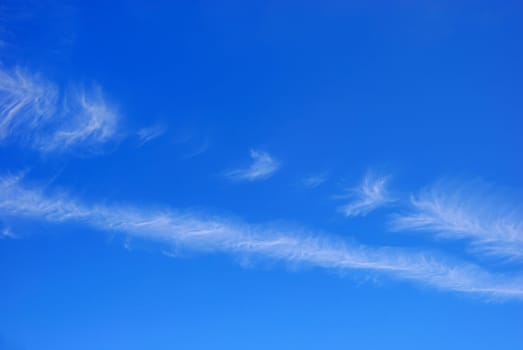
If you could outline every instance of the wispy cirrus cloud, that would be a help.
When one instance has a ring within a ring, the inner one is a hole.
[[[17,68],[10,70],[0,69],[0,142],[15,140],[44,153],[55,152],[61,152],[74,149],[91,150],[96,150],[101,146],[114,139],[116,135],[118,120],[118,115],[114,108],[107,103],[99,87],[88,89],[83,88],[71,89],[66,92],[61,92],[57,85],[36,74]]]
[[[234,180],[247,181],[254,181],[266,179],[273,175],[280,167],[280,162],[273,158],[269,153],[255,150],[251,150],[250,155],[252,162],[248,167],[236,169],[228,172],[225,175],[229,178]]]
[[[201,156],[207,152],[210,148],[212,143],[212,139],[209,134],[209,130],[203,130],[200,128],[186,128],[177,131],[174,141],[178,146],[180,154],[180,158],[184,160],[189,160]]]
[[[18,68],[10,71],[0,69],[0,142],[11,137],[18,137],[31,138],[25,130],[39,128],[43,124],[48,123],[51,118],[55,115],[58,99],[58,90],[56,86],[46,81],[40,76],[36,74],[31,75]]]
[[[501,196],[490,186],[477,182],[470,183],[466,185],[448,182],[440,182],[411,197],[410,202],[411,208],[407,213],[396,215],[392,218],[391,226],[393,230],[423,231],[432,233],[438,237],[449,239],[469,239],[474,252],[501,257],[507,259],[523,259],[523,212],[521,206]]]
[[[144,145],[144,144],[149,142],[164,135],[167,130],[166,126],[162,124],[156,124],[140,129],[137,131],[137,135],[139,140],[140,145]]]
[[[327,174],[324,173],[320,174],[310,175],[302,180],[302,183],[305,187],[310,189],[315,188],[327,181]]]
[[[12,231],[9,227],[5,227],[0,230],[0,239],[14,239],[18,237],[12,232]]]
[[[89,91],[82,89],[80,91],[70,94],[61,112],[62,125],[55,129],[53,133],[49,136],[42,138],[40,149],[46,152],[55,151],[62,151],[78,147],[94,149],[111,141],[116,136],[117,130],[118,116],[114,108],[107,103],[99,87],[95,87]]]
[[[286,227],[253,225],[221,217],[200,215],[166,209],[162,210],[149,210],[137,207],[117,205],[91,205],[75,200],[64,194],[51,194],[44,189],[24,186],[20,177],[10,176],[0,178],[0,213],[4,216],[48,221],[54,223],[77,222],[103,231],[120,232],[129,236],[150,240],[169,245],[201,252],[217,252],[269,259],[283,262],[348,272],[375,273],[393,278],[413,281],[444,290],[482,295],[490,297],[523,299],[523,280],[495,275],[473,265],[454,262],[425,253],[415,253],[389,248],[374,248],[352,244],[329,237]]]
[[[357,187],[349,189],[346,194],[338,197],[339,198],[345,198],[350,200],[349,202],[339,207],[338,210],[346,216],[364,216],[375,209],[393,201],[386,188],[389,177],[387,176],[378,176],[370,172],[365,175],[362,181]]]

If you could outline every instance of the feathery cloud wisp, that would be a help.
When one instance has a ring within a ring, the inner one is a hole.
[[[252,158],[252,162],[250,166],[230,171],[226,173],[226,176],[234,180],[254,181],[266,179],[273,175],[280,167],[280,163],[276,160],[268,153],[259,151],[251,150],[250,153],[250,157]]]
[[[42,152],[62,152],[73,148],[93,149],[108,142],[115,136],[118,119],[118,115],[102,96],[101,89],[97,87],[90,90],[80,89],[72,90],[66,93],[61,93],[57,85],[38,76],[17,68],[12,70],[0,70],[0,142],[10,140],[16,140]]]
[[[46,152],[55,151],[61,151],[79,146],[92,149],[104,144],[111,140],[115,136],[118,118],[113,108],[111,108],[103,98],[100,88],[96,87],[91,91],[87,92],[83,90],[71,95],[69,105],[66,105],[62,111],[63,125],[56,129],[52,135],[42,139],[41,149]]]
[[[320,174],[316,175],[312,175],[307,177],[302,180],[302,183],[305,187],[310,189],[318,187],[326,181],[327,181],[327,175],[325,174]]]
[[[42,189],[22,186],[20,177],[0,177],[0,213],[5,216],[21,217],[58,223],[71,221],[84,224],[103,231],[113,231],[182,248],[205,252],[218,252],[276,260],[283,262],[344,271],[357,271],[376,273],[395,278],[413,281],[444,290],[478,294],[491,297],[523,299],[523,281],[495,275],[485,271],[474,265],[451,263],[444,259],[421,253],[414,254],[396,249],[385,248],[379,249],[353,245],[320,235],[306,234],[284,227],[268,227],[248,224],[219,217],[197,215],[169,210],[153,211],[127,206],[112,206],[90,205],[76,201],[63,194],[53,195]]]
[[[142,145],[148,142],[161,136],[165,133],[167,129],[164,125],[160,124],[154,124],[154,125],[144,128],[141,129],[137,131],[137,135],[139,140],[140,145]]]
[[[13,233],[9,227],[6,227],[2,229],[0,233],[0,239],[4,239],[6,238],[10,239],[14,239],[18,237]]]
[[[439,237],[450,239],[469,239],[474,251],[509,259],[523,259],[523,213],[520,206],[514,205],[495,194],[485,185],[476,183],[467,186],[441,182],[423,191],[416,196],[411,197],[411,211],[405,214],[397,215],[393,217],[391,224],[392,230],[424,231],[433,233]]]
[[[58,90],[56,86],[44,80],[38,75],[31,75],[18,69],[12,71],[8,71],[0,69],[0,141],[15,136],[19,136],[31,137],[25,132],[29,129],[37,128],[46,123],[55,115],[58,98]]]
[[[389,178],[385,176],[381,177],[376,176],[370,173],[368,173],[364,178],[361,184],[358,186],[349,190],[347,194],[341,197],[352,199],[352,201],[342,206],[338,207],[338,210],[346,216],[364,216],[375,209],[392,201],[387,191],[386,186]]]

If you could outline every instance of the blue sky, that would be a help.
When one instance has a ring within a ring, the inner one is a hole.
[[[349,348],[452,349],[522,349],[523,343],[523,171],[521,153],[523,146],[523,7],[519,1],[184,1],[47,1],[3,0],[0,7],[0,349],[345,349]]]

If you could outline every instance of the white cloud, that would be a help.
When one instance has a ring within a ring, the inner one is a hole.
[[[116,111],[105,100],[99,87],[88,90],[84,89],[72,90],[66,93],[61,93],[57,85],[44,79],[38,75],[17,68],[12,70],[0,70],[0,142],[15,140],[45,153],[52,152],[60,152],[78,148],[92,150],[97,148],[115,137],[118,118]]]
[[[155,124],[148,127],[138,130],[137,135],[139,139],[140,145],[142,145],[152,140],[162,136],[167,130],[167,129],[164,125],[160,124]]]
[[[210,136],[204,132],[200,130],[183,129],[177,131],[176,134],[177,134],[174,140],[176,144],[178,144],[180,151],[180,159],[186,160],[194,158],[200,156],[204,154],[208,151],[212,144]]]
[[[196,145],[193,149],[189,150],[185,153],[182,156],[182,158],[187,160],[188,159],[194,158],[203,154],[209,149],[211,143],[209,139],[208,138],[201,140],[201,143]]]
[[[0,233],[0,239],[16,239],[17,237],[11,230],[9,227],[6,227],[2,229]]]
[[[181,249],[188,249],[204,252],[219,252],[254,257],[341,271],[376,273],[390,277],[418,282],[438,289],[477,294],[490,297],[523,299],[523,281],[495,275],[470,264],[453,263],[429,254],[411,253],[396,249],[386,248],[377,249],[364,246],[351,245],[342,241],[282,226],[274,227],[247,224],[222,217],[199,215],[165,209],[153,211],[129,206],[90,205],[76,201],[63,194],[48,194],[45,189],[23,187],[20,177],[0,177],[0,213],[7,217],[29,218],[57,223],[70,221],[90,226],[103,231],[117,231],[133,237],[156,241]]]
[[[468,185],[461,185],[441,182],[411,197],[411,212],[393,217],[392,226],[394,230],[424,231],[433,233],[439,237],[450,239],[469,239],[472,245],[473,251],[501,257],[508,259],[523,259],[523,214],[521,207],[495,193],[491,187],[476,182]]]
[[[318,187],[326,181],[327,181],[327,175],[325,174],[319,174],[315,175],[312,175],[307,177],[302,180],[303,185],[308,188],[310,189]]]
[[[118,118],[114,109],[107,104],[102,95],[100,88],[96,87],[91,91],[87,92],[83,90],[70,95],[70,103],[66,105],[62,111],[63,124],[58,128],[54,132],[51,136],[42,138],[41,149],[48,152],[51,151],[70,149],[79,146],[84,148],[95,149],[100,145],[105,144],[115,137]]]
[[[273,175],[279,168],[280,166],[279,162],[276,160],[268,153],[259,151],[251,150],[250,152],[250,156],[253,160],[250,166],[230,171],[226,173],[226,176],[234,180],[238,180],[253,181],[266,179]]]
[[[58,90],[56,86],[44,80],[39,75],[31,75],[19,69],[8,71],[0,69],[0,142],[11,137],[22,137],[29,140],[30,136],[26,131],[38,128],[43,124],[48,123],[51,118],[55,115],[58,98]]]
[[[368,173],[364,178],[360,185],[354,188],[349,189],[348,193],[339,197],[351,199],[350,202],[342,206],[338,207],[338,210],[347,216],[364,216],[379,207],[391,202],[392,200],[389,196],[386,186],[389,178],[385,176],[378,176]]]

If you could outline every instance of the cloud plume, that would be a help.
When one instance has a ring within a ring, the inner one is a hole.
[[[142,128],[137,131],[137,135],[139,140],[139,144],[142,145],[151,141],[164,135],[167,130],[166,126],[157,123],[148,127]]]
[[[254,181],[266,179],[273,175],[280,167],[280,163],[275,159],[268,153],[260,151],[250,150],[250,155],[252,162],[249,166],[245,168],[241,168],[230,171],[226,173],[226,176],[233,180],[248,181]]]
[[[5,142],[13,140],[44,153],[55,152],[61,152],[74,149],[93,150],[113,139],[116,135],[118,116],[114,108],[107,103],[99,87],[70,89],[64,92],[55,84],[38,75],[18,68],[10,70],[0,69],[0,142]]]
[[[445,182],[441,182],[411,197],[410,203],[411,207],[407,213],[397,215],[393,217],[391,225],[394,230],[420,231],[432,233],[439,237],[447,239],[468,239],[474,252],[496,256],[507,259],[523,259],[523,214],[521,206],[501,197],[491,186],[475,182],[467,185]]]
[[[377,176],[371,173],[368,173],[357,187],[349,189],[348,193],[340,197],[349,199],[349,202],[339,207],[338,210],[346,216],[364,216],[375,209],[392,201],[387,191],[386,186],[389,178],[385,176]]]

